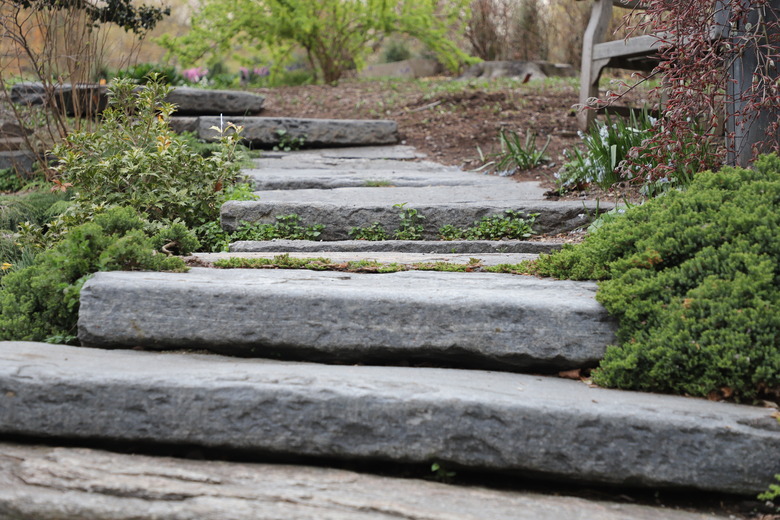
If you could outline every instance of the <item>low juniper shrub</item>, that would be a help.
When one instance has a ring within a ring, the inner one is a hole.
[[[640,206],[629,208],[622,217],[609,220],[578,246],[568,247],[556,254],[542,257],[529,269],[537,274],[562,278],[602,280],[597,298],[611,314],[620,318],[619,345],[609,347],[599,369],[594,374],[594,381],[603,386],[701,396],[720,396],[742,401],[780,394],[780,262],[780,158],[774,155],[760,157],[753,169],[725,168],[718,173],[700,172],[685,191],[673,190]]]
[[[181,253],[197,246],[197,242],[179,222],[169,227],[159,227],[151,238],[150,223],[142,218],[133,208],[115,207],[94,216],[93,221],[74,227],[53,247],[38,254],[28,267],[13,270],[2,278],[0,297],[0,340],[19,340],[42,341],[53,338],[60,342],[75,340],[80,289],[89,276],[96,271],[127,270],[183,271],[187,269],[182,259],[159,251],[154,245],[176,243]]]

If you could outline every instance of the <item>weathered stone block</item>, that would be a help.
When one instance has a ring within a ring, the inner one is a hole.
[[[620,485],[689,488],[753,495],[767,488],[780,469],[780,426],[769,409],[678,397],[591,388],[579,381],[506,373],[402,367],[337,366],[227,358],[210,355],[110,351],[36,343],[0,342],[0,434],[45,437],[192,444],[277,454],[442,464],[480,468]]]
[[[595,365],[614,338],[614,324],[594,297],[596,285],[588,282],[555,281],[488,273],[402,272],[379,275],[298,270],[197,269],[185,274],[162,273],[98,272],[82,288],[78,327],[80,343],[90,346],[111,347],[143,346],[156,349],[199,348],[247,356],[276,356],[348,362],[435,360],[468,367],[479,366],[508,369],[561,370]]]

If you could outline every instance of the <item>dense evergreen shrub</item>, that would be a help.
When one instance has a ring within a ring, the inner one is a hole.
[[[143,230],[150,227],[132,208],[115,207],[95,216],[94,221],[74,227],[52,248],[37,255],[29,267],[13,271],[2,277],[0,296],[0,340],[29,340],[33,341],[52,340],[66,342],[75,339],[80,289],[89,276],[96,271],[127,270],[183,271],[187,268],[180,258],[165,255],[155,250],[153,244],[179,239],[182,243],[195,248],[197,244],[183,234],[181,225],[160,229],[153,239]]]
[[[758,159],[753,170],[726,167],[719,173],[706,172],[697,174],[687,191],[675,191],[627,210],[624,216],[607,222],[580,245],[540,259],[532,268],[538,274],[560,277],[603,280],[597,298],[620,322],[619,345],[610,347],[593,380],[610,387],[706,396],[715,393],[745,401],[763,394],[780,392],[780,281],[780,158],[773,155]]]

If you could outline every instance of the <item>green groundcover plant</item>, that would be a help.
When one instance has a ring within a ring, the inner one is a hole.
[[[0,340],[18,340],[70,342],[75,338],[80,289],[91,274],[98,271],[129,270],[183,271],[187,269],[181,258],[167,255],[161,251],[185,254],[197,247],[197,241],[180,222],[164,227],[156,226],[141,218],[133,208],[115,207],[93,217],[93,221],[74,227],[53,247],[37,255],[30,266],[13,271],[3,277],[0,295]]]
[[[774,155],[759,158],[753,170],[726,167],[720,173],[698,173],[686,191],[673,190],[665,195],[628,209],[622,217],[609,221],[578,246],[568,247],[559,253],[542,257],[529,269],[545,276],[602,280],[597,298],[620,322],[619,345],[609,347],[599,369],[594,374],[594,381],[603,386],[704,396],[718,395],[742,401],[780,393],[780,282],[780,158]]]

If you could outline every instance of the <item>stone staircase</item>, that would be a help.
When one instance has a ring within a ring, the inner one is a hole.
[[[476,471],[493,473],[508,484],[522,478],[612,486],[755,496],[780,472],[780,427],[769,409],[695,399],[594,388],[585,381],[557,377],[558,372],[595,366],[614,337],[615,324],[595,300],[595,284],[481,272],[404,271],[385,274],[338,271],[194,268],[188,273],[98,272],[83,288],[79,319],[80,347],[18,342],[0,343],[0,441],[0,466],[0,518],[235,518],[580,519],[721,518],[714,515],[516,491],[501,491],[368,475],[324,467],[332,461],[439,468],[440,476]],[[393,241],[386,243],[338,240],[349,227],[384,218],[379,210],[400,203],[426,208],[426,222],[471,224],[475,217],[505,210],[541,212],[546,205],[537,189],[508,179],[469,174],[421,161],[407,146],[268,154],[252,172],[262,197],[258,202],[225,205],[222,220],[228,228],[242,215],[266,222],[295,208],[334,229],[333,241],[244,243],[234,245],[232,255],[326,257],[337,263],[360,258],[404,264],[462,261],[472,254],[483,264],[512,263],[556,246],[523,241],[452,243]],[[228,452],[235,459],[299,463],[294,466],[130,456],[86,447],[187,447]],[[597,209],[587,201],[577,215],[561,210],[547,221],[550,229],[570,229],[587,221],[578,215]],[[205,264],[227,254],[200,254]],[[396,187],[369,187],[366,181],[386,183]],[[431,203],[438,189],[449,194]],[[392,228],[398,209],[385,220]]]

